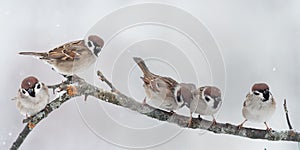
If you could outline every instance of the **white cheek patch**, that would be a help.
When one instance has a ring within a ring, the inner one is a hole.
[[[251,92],[251,94],[255,96],[261,98],[259,99],[264,99],[263,94],[259,92],[259,95],[254,94],[254,92]]]
[[[40,82],[36,84],[34,90],[35,94],[39,93],[42,88],[42,82],[41,84]],[[39,89],[38,87],[39,85]]]
[[[29,96],[29,94],[26,90],[21,88],[20,91],[22,94],[22,95]]]
[[[176,86],[174,91],[175,97],[175,98],[179,97],[182,98],[180,97],[181,95],[180,91],[181,92],[180,90],[180,86]]]
[[[183,97],[181,91],[182,93],[181,88],[179,85],[175,87],[174,93],[175,95],[174,94],[176,101],[177,105],[182,106],[184,103]]]
[[[92,41],[88,41],[87,39],[86,46],[91,50],[95,49],[94,43]]]
[[[203,96],[202,98],[209,107],[213,107],[214,105],[214,100],[209,96]],[[207,97],[211,100],[208,101],[204,98]]]
[[[261,93],[257,96],[259,96],[259,98],[264,99],[263,94]]]
[[[208,102],[207,103],[209,107],[214,107],[214,101],[211,97],[210,99],[212,99]]]

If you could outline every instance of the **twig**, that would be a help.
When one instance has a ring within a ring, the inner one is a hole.
[[[288,126],[291,131],[293,128],[290,121],[287,107],[286,100],[285,98],[284,100],[284,105],[283,103],[285,113]]]
[[[107,80],[105,76],[104,76],[102,72],[98,71],[97,70],[97,75],[98,75],[100,80],[103,82],[104,82],[111,88],[111,92],[118,92],[118,91],[109,80]]]
[[[153,107],[149,105],[144,105],[125,95],[121,93],[117,93],[109,92],[83,81],[74,86],[76,89],[76,94],[71,96],[65,93],[48,104],[46,108],[33,117],[23,130],[18,136],[16,141],[12,144],[11,149],[14,150],[19,148],[28,135],[34,128],[30,128],[30,123],[36,125],[54,110],[59,108],[65,102],[74,97],[87,95],[92,96],[100,100],[120,106],[124,107],[157,120],[164,121],[175,124],[183,128],[187,128],[189,117],[176,114],[172,114],[163,110],[158,109]],[[268,131],[259,129],[249,128],[244,128],[238,129],[237,125],[226,123],[217,123],[212,126],[212,122],[204,119],[200,120],[195,118],[191,127],[189,128],[196,129],[201,129],[210,131],[214,133],[221,134],[227,134],[250,138],[255,139],[263,139],[273,141],[289,141],[300,142],[300,133],[292,130],[286,131]],[[69,86],[64,83],[60,83],[59,87],[64,87]],[[110,87],[113,87],[111,83],[108,81],[111,85]]]

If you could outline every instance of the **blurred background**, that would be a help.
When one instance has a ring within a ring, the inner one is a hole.
[[[300,87],[299,69],[300,65],[300,19],[300,2],[295,0],[287,1],[274,1],[270,2],[257,0],[246,2],[232,0],[224,2],[219,0],[204,1],[188,0],[112,0],[108,2],[103,0],[69,1],[65,0],[42,2],[34,0],[22,1],[13,0],[0,2],[0,42],[3,46],[0,66],[2,71],[0,88],[2,95],[0,102],[0,149],[8,149],[25,125],[21,123],[23,118],[16,109],[15,102],[10,100],[16,95],[22,79],[30,75],[36,76],[47,85],[59,83],[64,79],[41,61],[28,57],[18,56],[18,51],[47,51],[66,42],[85,38],[89,34],[97,34],[103,38],[106,44],[96,64],[80,75],[89,82],[108,90],[107,86],[99,81],[95,75],[95,71],[100,69],[116,86],[119,90],[141,102],[145,95],[142,86],[142,82],[139,78],[142,74],[131,58],[137,56],[144,58],[151,71],[158,74],[171,77],[180,82],[189,82],[198,85],[215,85],[221,88],[224,101],[221,109],[216,117],[218,122],[228,122],[234,124],[240,124],[244,119],[241,114],[242,104],[253,83],[258,82],[267,82],[270,86],[277,103],[277,111],[267,124],[275,130],[288,130],[282,105],[286,98],[293,127],[297,130],[300,126],[297,94]],[[38,124],[25,140],[20,149],[95,149],[99,148],[112,149],[197,149],[201,148],[212,149],[230,148],[234,150],[243,149],[299,149],[297,143],[291,142],[274,142],[262,140],[255,140],[228,135],[218,135],[200,130],[181,129],[175,125],[162,122],[146,117],[126,109],[99,101],[91,97],[85,103],[82,97],[69,101]],[[248,122],[244,126],[265,129],[264,124],[256,124]],[[183,108],[176,113],[188,116],[188,108]],[[206,119],[212,119],[209,115]]]

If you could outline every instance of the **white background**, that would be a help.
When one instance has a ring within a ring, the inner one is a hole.
[[[0,101],[0,149],[7,149],[15,139],[24,126],[21,122],[23,118],[15,108],[15,103],[9,99],[15,96],[20,83],[25,76],[32,75],[38,76],[40,80],[47,84],[56,84],[64,79],[38,60],[16,55],[20,51],[46,51],[66,42],[83,38],[90,29],[95,24],[105,16],[118,9],[127,6],[144,2],[152,2],[168,4],[187,11],[206,25],[214,36],[224,57],[226,72],[226,91],[222,108],[217,118],[218,122],[229,122],[238,125],[243,119],[241,113],[241,106],[245,96],[254,82],[265,81],[271,86],[271,90],[277,101],[277,110],[273,117],[268,123],[274,130],[286,130],[287,128],[282,107],[283,99],[287,97],[290,116],[295,129],[300,127],[298,105],[299,107],[298,93],[300,86],[299,71],[300,59],[300,19],[300,1],[281,1],[265,2],[257,0],[248,2],[234,1],[194,1],[173,0],[168,1],[142,0],[136,1],[132,0],[92,1],[70,1],[62,0],[43,2],[31,0],[27,1],[11,1],[0,1],[0,42],[2,46],[0,64],[2,72],[0,89],[2,97]],[[34,129],[22,145],[22,149],[97,149],[101,148],[110,149],[123,149],[98,136],[87,127],[81,117],[75,102],[71,100],[54,112]],[[230,149],[290,149],[298,149],[297,143],[289,142],[271,142],[263,140],[254,140],[226,135],[216,135],[210,132],[199,136],[200,130],[181,130],[176,126],[162,123],[134,113],[128,110],[107,104],[103,104],[107,111],[123,119],[116,121],[131,126],[143,122],[147,125],[162,125],[182,131],[169,141],[149,149],[219,149],[223,148]],[[97,131],[106,130],[112,136],[120,136],[122,142],[136,138],[124,135],[124,131],[116,131],[113,126],[105,125],[107,120],[101,118],[104,114],[94,114],[96,121],[104,125]],[[245,126],[260,128],[265,128],[263,124],[246,123]],[[164,130],[152,133],[160,137],[164,135]],[[97,103],[95,99],[90,98],[86,103],[92,104]],[[135,139],[136,143],[142,143],[150,139]],[[78,105],[84,105],[81,99],[77,99]],[[159,73],[159,67],[150,69]],[[102,61],[102,66],[109,68],[106,63]],[[141,82],[136,83],[141,87]],[[137,72],[138,77],[141,72]]]

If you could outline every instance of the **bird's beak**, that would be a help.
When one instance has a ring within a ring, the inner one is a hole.
[[[221,102],[221,98],[216,98],[214,104],[213,108],[217,108]]]
[[[35,97],[36,96],[35,92],[33,88],[30,88],[27,90],[30,96]]]
[[[97,46],[94,48],[94,54],[98,57],[99,54],[102,48]]]
[[[263,92],[263,100],[261,101],[265,102],[269,100],[270,94],[268,91],[264,91],[266,92]]]

